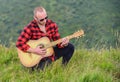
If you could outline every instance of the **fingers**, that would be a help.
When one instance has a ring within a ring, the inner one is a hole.
[[[62,41],[61,46],[67,46],[69,42],[69,39],[65,38],[63,38]]]
[[[39,46],[35,48],[35,53],[39,55],[45,55],[47,51],[46,50],[45,48],[42,48]]]
[[[46,53],[46,49],[41,49],[41,55],[45,55]]]

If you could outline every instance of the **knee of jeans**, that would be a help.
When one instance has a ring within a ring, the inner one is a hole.
[[[70,43],[68,44],[70,45],[68,45],[72,52],[73,51],[74,53],[74,45]]]

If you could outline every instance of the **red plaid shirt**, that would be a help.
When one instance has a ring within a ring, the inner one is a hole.
[[[36,40],[42,37],[47,36],[49,39],[54,41],[60,39],[60,34],[58,32],[58,28],[57,24],[52,21],[48,19],[45,26],[46,29],[46,33],[42,32],[37,24],[38,23],[34,20],[29,23],[25,28],[24,26],[24,30],[23,30],[18,38],[17,42],[16,43],[16,47],[25,52],[31,47],[27,44],[26,43],[30,40]],[[57,46],[60,47],[60,46],[61,45]]]

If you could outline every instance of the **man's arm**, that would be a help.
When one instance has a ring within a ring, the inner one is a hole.
[[[58,31],[58,27],[57,24],[53,24],[55,25],[54,28],[54,32],[53,39],[54,41],[60,39],[60,35]],[[65,38],[63,38],[61,43],[56,45],[59,47],[57,48],[63,48],[63,47],[68,45],[69,41],[69,39]]]
[[[25,27],[24,30],[23,30],[18,38],[17,42],[16,43],[16,47],[25,52],[30,48],[30,46],[26,44],[28,40],[29,40],[31,36],[30,37],[31,33],[31,32],[29,28]]]
[[[39,47],[41,46],[39,46],[35,48],[31,48],[27,43],[30,39],[32,35],[32,33],[29,27],[25,27],[24,30],[23,30],[18,38],[17,42],[16,43],[16,47],[25,52],[34,53],[40,55],[45,55],[46,53],[46,49],[42,48]]]

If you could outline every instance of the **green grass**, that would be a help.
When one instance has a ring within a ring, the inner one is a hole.
[[[40,71],[35,70],[33,73],[30,69],[26,68],[24,68],[20,63],[19,58],[18,58],[16,49],[13,45],[9,48],[3,47],[5,46],[0,46],[0,82],[120,82],[120,49],[109,49],[111,50],[102,49],[98,51],[94,49],[86,50],[88,49],[76,49],[74,55],[68,65],[65,67],[61,65],[61,59],[53,63],[43,71],[38,70]]]

